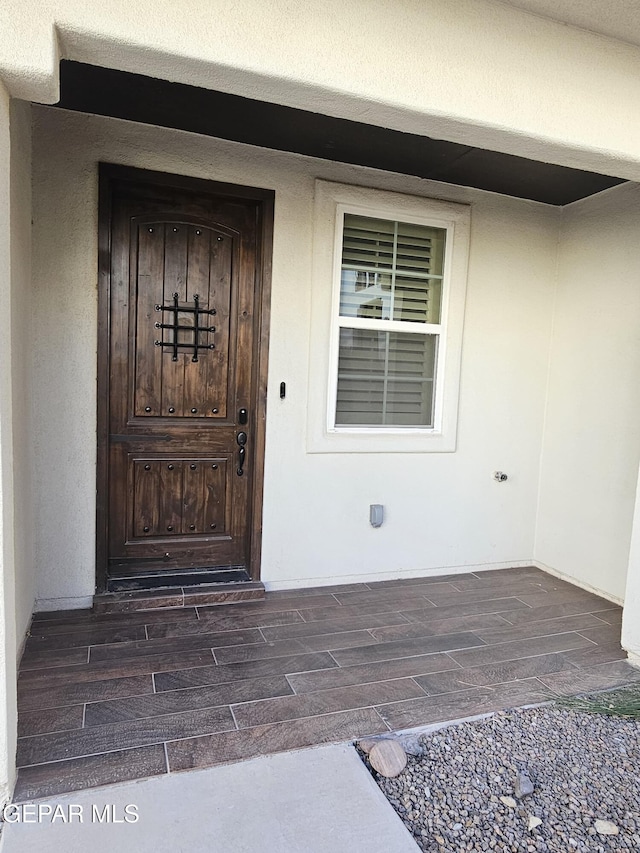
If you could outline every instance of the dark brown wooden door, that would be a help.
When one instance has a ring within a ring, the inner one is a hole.
[[[108,375],[106,540],[108,577],[131,577],[162,572],[177,573],[201,569],[249,568],[255,490],[261,491],[262,459],[257,459],[256,424],[264,420],[257,388],[261,297],[261,201],[188,186],[145,180],[110,180],[109,185],[109,286],[107,327]]]

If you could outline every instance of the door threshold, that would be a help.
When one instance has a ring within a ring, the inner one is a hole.
[[[227,569],[199,569],[188,571],[172,572],[168,571],[131,574],[114,575],[108,579],[106,592],[130,592],[166,588],[172,589],[199,586],[205,584],[245,583],[250,581],[251,579],[246,569],[231,567]]]
[[[96,613],[111,613],[132,612],[146,610],[159,610],[178,609],[188,607],[211,606],[261,600],[265,598],[264,584],[256,581],[244,581],[242,582],[202,583],[194,585],[163,587],[101,593],[94,596],[92,609]]]

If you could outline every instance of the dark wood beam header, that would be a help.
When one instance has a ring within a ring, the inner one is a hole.
[[[623,179],[565,167],[343,119],[155,78],[64,60],[61,64],[61,98],[57,106],[64,109],[118,118],[146,124],[182,130],[258,146],[476,188],[553,205],[564,205],[622,183]]]

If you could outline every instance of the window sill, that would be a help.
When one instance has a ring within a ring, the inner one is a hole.
[[[387,430],[383,429],[347,429],[318,431],[315,435],[310,429],[307,438],[307,452],[312,453],[421,453],[430,452],[443,453],[456,452],[456,433],[447,435],[440,431],[417,429]]]

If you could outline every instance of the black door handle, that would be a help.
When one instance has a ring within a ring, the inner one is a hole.
[[[244,471],[243,471],[246,455],[247,434],[244,432],[239,432],[236,439],[239,446],[237,476],[243,476]]]

